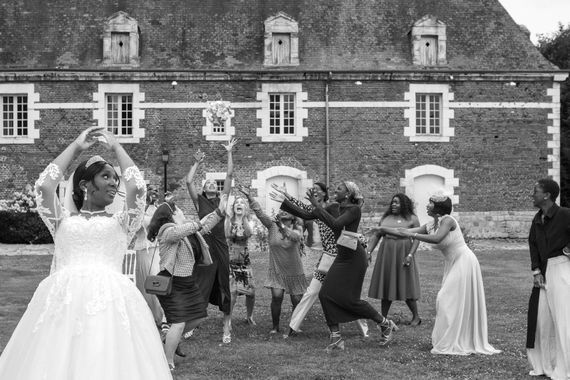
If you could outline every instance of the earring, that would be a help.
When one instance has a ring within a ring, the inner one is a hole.
[[[84,193],[84,201],[87,201],[88,196],[86,190]]]

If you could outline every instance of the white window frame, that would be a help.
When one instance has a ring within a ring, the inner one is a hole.
[[[214,131],[215,126],[207,115],[207,107],[202,111],[202,115],[205,119],[206,125],[202,127],[202,134],[207,141],[229,141],[236,133],[235,128],[232,124],[232,120],[235,115],[235,110],[231,109],[229,117],[225,120],[224,125],[224,132],[218,132]],[[226,102],[229,104],[231,102]]]
[[[93,94],[93,99],[96,103],[96,107],[93,112],[93,117],[99,127],[108,128],[107,123],[107,104],[106,99],[108,94],[132,94],[132,135],[128,136],[119,135],[115,135],[121,143],[139,143],[141,139],[145,137],[145,129],[140,125],[145,116],[145,111],[141,108],[141,104],[144,100],[144,93],[140,92],[139,84],[98,84],[98,92]]]
[[[279,12],[277,15],[270,17],[264,21],[265,32],[264,35],[264,65],[276,67],[297,66],[299,65],[299,60],[298,23],[292,18],[283,12]],[[273,34],[288,34],[290,37],[290,53],[289,62],[278,63],[274,63],[273,60],[274,53]]]
[[[446,25],[441,21],[432,15],[426,15],[414,23],[410,32],[411,34],[411,44],[413,64],[421,66],[436,66],[447,65],[446,52]],[[421,37],[435,37],[437,44],[437,53],[436,62],[433,64],[425,65],[422,58],[421,49],[423,41]]]
[[[409,91],[404,93],[404,99],[408,102],[408,106],[404,111],[404,117],[408,119],[408,126],[404,128],[404,136],[409,137],[409,142],[449,142],[450,138],[454,136],[454,129],[450,125],[450,119],[454,119],[454,112],[450,107],[450,103],[454,98],[454,94],[449,91],[449,85],[445,84],[410,84]],[[416,94],[437,94],[441,96],[440,113],[440,135],[430,134],[418,134],[416,131],[416,113],[417,109]]]
[[[140,62],[139,53],[139,33],[138,22],[123,11],[118,11],[107,19],[103,36],[103,64],[109,66],[134,67],[138,67]],[[112,33],[129,33],[129,63],[117,63],[113,62],[112,45]]]
[[[28,134],[25,136],[19,136],[15,135],[11,136],[3,136],[3,126],[1,122],[0,125],[0,144],[34,144],[35,140],[40,138],[40,130],[35,128],[35,122],[40,120],[39,110],[34,107],[39,103],[39,93],[34,92],[34,84],[9,83],[11,84],[4,83],[6,84],[0,84],[0,96],[27,96],[27,124]],[[0,121],[3,121],[3,115],[0,113]],[[4,112],[1,108],[0,112]]]
[[[256,129],[256,135],[264,142],[302,142],[304,137],[308,137],[308,128],[303,125],[303,120],[308,117],[308,109],[303,107],[303,102],[308,99],[308,93],[302,91],[302,84],[298,83],[263,83],[261,91],[257,93],[257,100],[261,101],[261,109],[257,111],[257,118],[261,120],[261,128]],[[294,122],[295,134],[270,134],[270,94],[294,94]]]
[[[201,183],[202,183],[202,189],[207,180],[213,180],[217,182],[220,181],[223,183],[225,181],[227,174],[226,172],[206,172],[204,178]],[[231,185],[233,188],[235,184],[235,179],[232,178]]]

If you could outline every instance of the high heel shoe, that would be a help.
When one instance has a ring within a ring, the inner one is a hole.
[[[330,340],[331,338],[331,342],[325,349],[326,353],[330,353],[336,350],[344,350],[345,348],[345,341],[344,341],[339,333],[331,333]]]
[[[385,345],[386,345],[393,340],[393,332],[399,330],[398,326],[391,320],[386,318],[385,317],[383,321],[382,322],[377,324],[377,328],[381,331],[380,345],[384,346]]]
[[[175,351],[175,354],[181,357],[186,357],[186,354],[185,353],[181,351],[180,345],[178,345]]]

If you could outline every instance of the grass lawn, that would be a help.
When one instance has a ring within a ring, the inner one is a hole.
[[[243,296],[238,300],[233,319],[233,339],[232,344],[221,346],[222,316],[213,306],[209,310],[209,318],[190,340],[183,342],[182,349],[189,354],[185,359],[179,358],[174,379],[424,379],[531,379],[525,352],[526,324],[526,310],[532,284],[527,250],[497,249],[479,249],[475,252],[481,264],[486,294],[490,343],[504,352],[494,356],[444,356],[431,354],[431,333],[435,317],[435,299],[441,282],[443,261],[439,251],[421,251],[418,256],[422,289],[422,297],[418,304],[423,323],[415,329],[405,324],[411,317],[404,302],[394,302],[389,317],[402,320],[394,341],[385,348],[378,344],[378,333],[371,322],[371,338],[361,338],[354,323],[342,325],[342,330],[346,340],[346,351],[327,355],[324,350],[328,340],[328,333],[320,305],[316,304],[309,313],[302,327],[303,331],[299,336],[285,340],[280,336],[270,336],[270,291],[258,285],[255,315],[257,326],[251,327],[245,324],[245,308]],[[0,256],[0,349],[3,349],[38,284],[49,272],[51,256]],[[265,279],[267,258],[260,252],[253,252],[252,257],[257,284],[263,285]],[[281,325],[284,331],[292,310],[287,296],[283,305]],[[369,267],[363,290],[363,296],[367,295],[369,279],[373,270]],[[380,310],[380,301],[371,299],[371,303]]]

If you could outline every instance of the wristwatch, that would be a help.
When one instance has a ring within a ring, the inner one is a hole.
[[[563,254],[567,255],[565,256],[570,256],[570,247],[564,247],[562,250]]]

